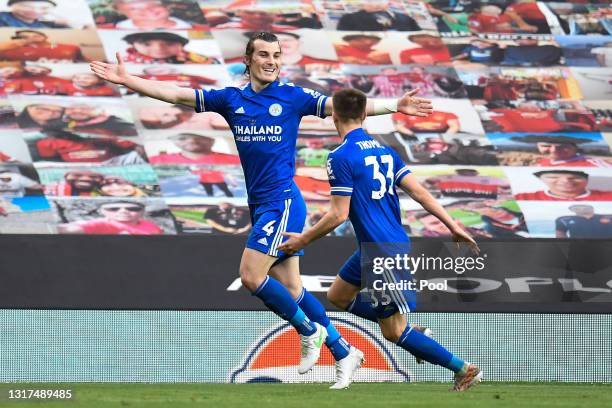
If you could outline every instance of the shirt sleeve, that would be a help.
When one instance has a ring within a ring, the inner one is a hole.
[[[411,173],[411,171],[408,167],[403,161],[397,152],[391,148],[389,149],[393,158],[395,172],[394,170],[394,181],[395,185],[399,185],[401,181],[406,175]]]
[[[555,226],[557,231],[567,232],[567,230],[566,217],[558,217],[555,221]]]
[[[227,105],[227,88],[218,90],[212,89],[214,90],[195,89],[195,95],[196,105],[195,109],[197,113],[206,112],[215,112],[223,115]]]
[[[331,195],[351,196],[353,191],[353,180],[350,162],[347,159],[330,154],[327,161],[327,170],[329,182],[331,189],[330,188]]]
[[[296,87],[294,89],[294,104],[301,116],[305,116],[312,115],[324,118],[326,117],[325,112],[325,104],[328,97],[308,88]]]

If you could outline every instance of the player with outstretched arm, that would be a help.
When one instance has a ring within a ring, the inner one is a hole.
[[[288,254],[296,253],[313,241],[326,235],[350,217],[360,248],[346,261],[328,292],[328,299],[337,306],[359,316],[378,323],[385,338],[395,343],[418,358],[447,368],[455,372],[454,391],[464,391],[481,380],[482,374],[477,366],[465,362],[452,354],[424,332],[423,328],[407,324],[405,314],[413,310],[416,304],[414,290],[388,290],[387,302],[372,302],[359,295],[362,284],[362,265],[369,265],[372,260],[371,253],[362,260],[362,252],[371,251],[367,244],[379,244],[375,254],[382,248],[392,256],[398,254],[396,250],[409,251],[409,239],[402,226],[399,200],[397,196],[396,185],[402,189],[448,227],[455,241],[469,243],[474,251],[478,252],[478,246],[471,236],[457,225],[447,212],[415,178],[396,152],[372,139],[362,128],[362,123],[366,116],[366,95],[357,90],[345,89],[334,94],[332,116],[343,143],[329,154],[327,168],[332,196],[330,210],[317,224],[304,233],[284,233],[289,239],[278,248]],[[398,283],[397,273],[388,269],[380,273],[385,283]]]
[[[183,104],[194,108],[198,112],[212,111],[221,114],[229,124],[234,135],[245,177],[253,227],[247,241],[240,265],[240,275],[243,285],[254,295],[260,298],[266,306],[295,327],[301,338],[301,359],[298,371],[302,374],[308,372],[317,362],[322,344],[326,344],[336,360],[337,382],[331,388],[346,388],[351,375],[360,366],[363,354],[344,340],[332,324],[320,302],[302,287],[298,257],[303,251],[286,254],[278,249],[284,232],[302,232],[306,216],[306,205],[293,179],[295,171],[295,152],[299,122],[303,116],[312,115],[324,117],[332,112],[332,99],[306,88],[281,84],[278,80],[281,64],[281,49],[276,35],[260,31],[248,40],[244,61],[250,82],[242,87],[229,87],[218,90],[206,90],[183,88],[169,83],[148,80],[128,74],[121,58],[117,54],[118,64],[95,61],[90,66],[93,72],[105,80],[122,85],[147,96],[174,104]],[[417,91],[410,91],[398,100],[374,100],[368,102],[368,113],[373,115],[399,111],[409,115],[425,116],[432,112],[431,101],[413,96]]]

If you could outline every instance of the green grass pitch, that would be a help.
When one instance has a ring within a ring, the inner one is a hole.
[[[396,383],[353,384],[349,390],[333,391],[327,389],[328,385],[322,384],[126,384],[119,383],[92,384],[1,384],[0,407],[85,407],[89,408],[108,407],[157,407],[161,408],[204,407],[242,407],[273,408],[307,407],[320,408],[327,407],[340,408],[344,407],[359,408],[382,407],[386,408],[401,407],[436,407],[469,408],[490,407],[498,408],[543,407],[612,407],[612,384],[524,383],[489,383],[485,382],[464,393],[450,393],[449,384],[431,383],[400,384]],[[39,389],[71,389],[75,397],[69,401],[16,401],[7,399],[9,388],[16,389],[34,388]]]

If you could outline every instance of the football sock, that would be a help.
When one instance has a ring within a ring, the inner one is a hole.
[[[448,368],[455,372],[460,372],[464,366],[464,361],[456,357],[441,345],[433,339],[407,325],[398,342],[397,345],[408,351],[415,356],[434,364]]]
[[[337,330],[328,317],[324,308],[320,301],[304,288],[296,301],[298,305],[311,320],[318,323],[326,328],[328,334],[325,343],[334,357],[336,361],[340,360],[347,356],[349,353],[350,346]]]
[[[347,307],[347,311],[353,314],[373,322],[377,322],[377,316],[375,310],[370,302],[363,301],[361,294],[358,294],[351,304]]]
[[[289,321],[294,328],[302,335],[310,335],[316,332],[316,328],[312,321],[306,316],[304,312],[297,304],[287,289],[274,278],[267,276],[262,283],[253,294],[262,300],[267,307],[285,320]]]

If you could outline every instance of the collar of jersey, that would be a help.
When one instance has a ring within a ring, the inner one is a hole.
[[[244,89],[242,93],[246,96],[253,96],[264,93],[271,89],[278,87],[279,83],[277,79],[259,92],[255,92],[252,88],[251,86],[251,82],[250,81]]]
[[[353,130],[346,134],[345,139],[345,140],[350,138],[351,137],[355,137],[362,136],[365,132],[363,128],[361,127]]]

